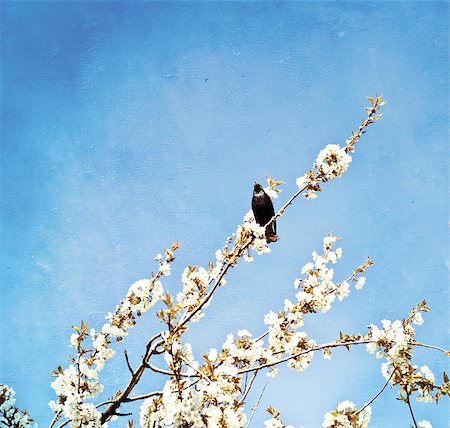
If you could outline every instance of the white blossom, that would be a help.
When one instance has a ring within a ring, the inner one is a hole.
[[[268,186],[263,189],[266,194],[271,198],[278,198],[278,192],[274,189],[269,186]]]
[[[363,287],[366,281],[366,278],[362,276],[360,276],[357,280],[355,287],[357,290],[361,290]]]
[[[169,276],[171,272],[171,265],[167,261],[163,261],[165,262],[162,262],[159,268],[159,272],[164,275],[167,276]]]
[[[307,177],[305,176],[301,176],[303,177],[298,177],[296,180],[296,185],[301,189],[306,186],[307,181]]]
[[[208,354],[208,359],[213,362],[217,360],[218,356],[218,354],[217,349],[213,348],[211,348]]]
[[[267,420],[264,422],[265,428],[294,428],[292,425],[286,426],[278,419],[276,418],[272,418],[268,420]]]
[[[279,371],[280,370],[276,367],[271,368],[267,373],[266,376],[271,378],[275,378]]]
[[[341,148],[339,145],[333,144],[329,144],[322,150],[319,153],[316,160],[316,164],[322,169],[327,179],[331,180],[337,177],[340,177],[344,174],[352,160],[351,156],[346,153],[345,147]]]
[[[360,412],[358,412],[353,402],[347,400],[337,405],[335,410],[326,413],[322,425],[323,428],[366,428],[369,424],[372,412],[369,405]]]
[[[433,373],[429,368],[429,367],[425,365],[420,368],[420,372],[425,379],[426,379],[433,384],[434,384],[435,380],[435,377]]]
[[[416,312],[413,318],[413,324],[418,325],[422,325],[424,321],[422,316],[421,312]]]
[[[4,426],[10,426],[16,428],[37,428],[37,424],[34,423],[28,414],[24,410],[20,411],[15,405],[16,399],[14,398],[15,392],[13,388],[8,386],[9,385],[0,384],[0,420]]]

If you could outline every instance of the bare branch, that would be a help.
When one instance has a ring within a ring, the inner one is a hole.
[[[66,421],[59,425],[58,428],[62,428],[67,425],[69,424],[70,420],[66,420]]]
[[[239,404],[242,404],[245,400],[253,384],[258,373],[257,369],[253,374],[248,385],[249,386],[246,386],[244,393],[240,401],[239,400]]]
[[[450,350],[446,350],[437,346],[425,344],[420,342],[415,341],[412,343],[414,346],[418,346],[427,348],[437,350],[445,354],[445,355],[450,356]]]
[[[157,391],[155,392],[149,393],[136,396],[127,398],[126,401],[127,402],[131,402],[141,400],[155,396],[160,396],[164,393],[161,391]]]
[[[411,414],[411,416],[413,420],[414,426],[414,428],[418,428],[418,426],[414,415],[410,401],[410,394],[407,394],[406,401],[407,404]]]
[[[134,375],[134,371],[131,366],[128,355],[126,348],[124,351],[124,355],[126,360],[127,366],[132,376]]]
[[[377,399],[380,394],[381,396],[381,394],[388,385],[394,374],[396,370],[395,368],[394,368],[389,378],[385,383],[379,392],[368,402],[360,409],[356,412],[356,415],[360,413]]]
[[[52,428],[59,419],[60,419],[61,415],[61,413],[63,412],[60,411],[56,412],[49,426],[49,428]]]
[[[257,401],[253,407],[252,410],[251,414],[245,428],[249,428],[251,422],[257,409],[259,405],[265,390],[269,382],[266,382],[259,396]]]
[[[114,415],[117,416],[129,416],[133,414],[131,413],[123,413],[115,412]]]

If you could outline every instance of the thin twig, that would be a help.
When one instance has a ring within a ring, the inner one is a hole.
[[[154,365],[150,363],[146,363],[144,364],[145,368],[148,368],[157,373],[165,374],[166,375],[173,376],[174,374],[174,372],[169,370],[163,369]],[[186,373],[182,372],[181,372],[178,374],[182,377],[198,377],[195,375],[190,375]]]
[[[95,407],[98,408],[108,404],[114,403],[116,401],[114,400],[107,400],[105,401],[104,401],[96,405]]]
[[[394,374],[396,370],[395,368],[394,368],[389,378],[379,392],[368,402],[360,409],[356,412],[356,415],[360,413],[367,407],[375,401],[378,397],[384,390],[388,385]]]
[[[242,404],[245,400],[253,384],[258,373],[258,371],[255,371],[252,376],[249,383],[247,384],[249,385],[244,388],[244,393],[240,401],[239,400],[239,404]],[[246,373],[246,377],[247,375],[249,373]]]
[[[254,340],[255,343],[261,340],[269,334],[269,330],[268,330],[262,334]]]
[[[70,420],[66,420],[66,421],[59,425],[58,428],[62,428],[68,424],[69,424]]]
[[[407,394],[406,402],[408,406],[413,420],[414,426],[415,428],[419,428],[418,427],[412,408],[410,402],[410,394]]]
[[[298,190],[278,211],[269,221],[265,226],[266,227],[273,223],[277,218],[282,216],[283,215],[286,208],[290,205],[291,205],[294,200],[305,190],[306,190],[307,186],[304,186],[304,187]]]
[[[248,373],[245,374],[244,385],[244,390],[246,390],[248,379]]]
[[[164,393],[161,391],[157,391],[155,392],[149,393],[136,396],[127,398],[126,401],[127,402],[131,402],[141,400],[155,396],[160,396]]]
[[[437,346],[425,344],[420,342],[414,341],[412,343],[413,345],[423,347],[432,349],[437,350],[443,353],[448,356],[450,356],[450,350],[446,350]]]
[[[316,346],[311,348],[286,357],[273,362],[265,363],[255,367],[251,367],[239,370],[237,374],[241,374],[258,370],[265,368],[271,367],[309,353],[327,348],[334,348],[344,346],[351,346],[355,345],[373,343],[373,340],[360,340],[358,341],[343,342],[335,343],[337,342],[332,342],[325,344]]]
[[[132,376],[134,375],[134,371],[131,366],[128,355],[126,348],[124,351],[124,355],[126,360],[127,366]]]
[[[208,381],[208,383],[212,383],[212,380],[204,373],[199,369],[194,366],[192,366],[182,355],[181,358],[185,364],[193,370],[199,374],[197,375]],[[194,377],[193,375],[192,377]]]
[[[249,419],[245,427],[246,428],[248,428],[259,405],[265,390],[269,382],[266,382],[259,396],[257,401],[252,409]]]
[[[59,419],[60,419],[62,411],[60,409],[59,411],[55,413],[54,417],[51,422],[49,426],[49,428],[52,428]]]
[[[213,287],[211,289],[200,304],[191,312],[187,315],[185,315],[175,329],[175,332],[179,331],[181,327],[182,327],[194,317],[211,298],[216,289],[220,285],[221,281],[228,270],[232,265],[232,260],[225,265],[225,266],[217,278],[215,279]],[[251,240],[249,240],[239,249],[238,253],[246,249],[251,242]],[[233,263],[237,257],[237,256],[233,259]]]
[[[148,393],[132,397],[127,397],[129,398],[124,399],[124,402],[131,402],[141,400],[155,396],[160,396],[164,393],[161,391],[156,391],[154,392]],[[96,405],[96,409],[104,405],[108,404],[115,403],[116,400],[108,400],[103,402]]]

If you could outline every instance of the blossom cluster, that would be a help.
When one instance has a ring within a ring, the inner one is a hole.
[[[264,317],[265,324],[269,325],[268,337],[269,345],[268,349],[275,355],[279,356],[285,353],[295,356],[288,361],[289,367],[302,371],[310,364],[314,353],[307,350],[314,348],[316,344],[314,340],[308,340],[306,333],[297,331],[304,324],[303,315],[310,313],[314,313],[318,311],[325,312],[329,311],[336,298],[341,301],[349,295],[350,282],[355,282],[358,289],[365,281],[365,277],[359,275],[365,271],[365,268],[374,263],[370,259],[356,269],[348,279],[342,282],[334,282],[334,270],[328,265],[335,264],[342,256],[342,248],[333,248],[338,238],[329,233],[323,240],[323,254],[319,255],[316,251],[312,253],[313,261],[303,266],[301,272],[304,277],[295,280],[294,285],[298,291],[295,296],[297,301],[286,299],[284,303],[284,311],[270,312]],[[327,348],[324,352],[325,358],[329,358],[332,352]]]
[[[420,367],[411,363],[412,358],[415,330],[412,324],[421,325],[423,321],[422,312],[430,311],[424,301],[412,309],[407,319],[392,321],[383,319],[381,329],[374,324],[370,324],[367,339],[373,341],[366,345],[367,351],[372,354],[376,353],[377,358],[385,358],[386,362],[381,364],[381,371],[386,380],[399,387],[400,399],[406,401],[411,394],[418,392],[417,401],[428,402],[437,402],[442,395],[448,394],[447,382],[441,386],[435,385],[435,376],[428,366],[424,365]]]
[[[378,110],[385,104],[380,95],[375,98],[367,97],[372,106],[366,109],[368,114],[366,119],[362,121],[360,127],[352,133],[351,137],[346,141],[344,148],[337,144],[329,144],[319,152],[312,170],[308,171],[302,176],[297,178],[296,183],[298,187],[304,191],[304,197],[307,199],[313,199],[317,197],[317,193],[322,190],[320,183],[342,177],[347,170],[352,160],[350,153],[354,153],[356,143],[365,131],[368,126],[376,121],[381,119],[381,114],[377,114]]]
[[[280,419],[280,414],[277,410],[272,407],[270,407],[265,410],[272,416],[272,417],[264,422],[265,428],[295,428],[291,425],[287,425],[289,426],[284,425]]]
[[[15,394],[15,390],[7,385],[0,384],[0,424],[8,427],[15,428],[37,428],[37,424],[35,424],[26,411],[20,411],[15,405],[16,399],[14,398]]]
[[[173,375],[167,380],[161,396],[146,399],[141,406],[140,413],[140,423],[143,428],[164,427],[182,428],[186,426],[205,427],[219,427],[240,428],[245,424],[246,420],[242,404],[237,399],[240,392],[241,378],[236,367],[227,360],[223,354],[220,359],[217,351],[211,350],[205,357],[205,363],[201,368],[194,358],[189,344],[182,345],[176,340],[166,347],[165,360]],[[192,382],[184,377],[198,376],[197,380]],[[187,367],[186,372],[182,372],[183,365]]]
[[[252,211],[250,210],[244,217],[243,223],[238,228],[235,234],[237,244],[243,243],[246,248],[250,250],[253,249],[259,255],[266,253],[270,253],[271,251],[267,243],[265,233],[265,227],[258,224],[255,219]],[[242,251],[238,256],[245,256],[246,252]],[[252,261],[252,259],[244,258],[247,261]]]
[[[83,355],[79,355],[74,364],[69,365],[67,369],[63,369],[60,366],[55,374],[56,378],[51,385],[59,399],[55,402],[53,400],[49,402],[51,408],[57,415],[61,414],[70,421],[71,427],[89,426],[93,428],[98,428],[102,426],[100,422],[100,413],[93,404],[84,402],[88,399],[94,398],[103,390],[103,386],[98,380],[98,373],[95,369],[91,369],[88,365]]]
[[[327,180],[331,180],[335,178],[340,178],[347,171],[348,167],[352,160],[351,156],[347,152],[346,147],[341,148],[338,144],[329,144],[323,149],[319,153],[317,157],[316,162],[318,169],[322,171],[324,175]]]
[[[238,226],[235,233],[227,239],[227,244],[222,248],[217,250],[215,254],[215,263],[210,262],[208,270],[202,267],[193,266],[189,266],[184,269],[181,279],[182,283],[182,289],[176,296],[177,304],[173,305],[171,301],[167,301],[171,314],[169,318],[164,312],[158,316],[166,322],[183,310],[186,311],[182,320],[190,314],[195,312],[190,321],[195,322],[199,321],[205,314],[201,310],[209,305],[210,301],[204,300],[211,288],[211,284],[225,285],[226,281],[224,277],[228,268],[236,266],[239,258],[241,257],[246,261],[250,262],[254,259],[251,253],[251,249],[259,255],[270,252],[266,238],[264,226],[260,226],[255,220],[251,210],[244,217],[242,224]]]
[[[269,176],[267,179],[268,186],[264,188],[264,192],[272,198],[278,198],[278,195],[282,190],[278,188],[280,186],[285,183],[282,181],[278,181]]]
[[[203,426],[202,419],[202,404],[196,391],[192,388],[179,389],[178,385],[173,379],[169,379],[164,386],[163,393],[160,397],[154,398],[147,398],[140,407],[140,424],[142,428],[165,427],[173,427],[175,428],[189,426]]]
[[[323,148],[319,153],[313,166],[314,170],[308,171],[302,176],[297,178],[296,183],[300,189],[305,189],[304,197],[307,199],[313,199],[317,197],[317,192],[321,191],[320,182],[342,177],[347,170],[352,158],[348,153],[349,151],[346,146],[341,148],[339,144],[330,144]]]
[[[161,426],[182,427],[184,423],[207,427],[241,427],[245,422],[246,417],[243,411],[243,402],[248,391],[242,387],[244,373],[254,370],[258,367],[272,367],[267,376],[275,376],[277,370],[274,366],[283,361],[283,356],[288,354],[287,365],[301,372],[310,364],[316,342],[307,338],[306,333],[298,330],[303,324],[303,314],[320,311],[327,311],[336,297],[341,300],[348,294],[349,282],[333,283],[334,272],[329,266],[342,257],[342,248],[333,249],[337,238],[330,234],[323,239],[323,254],[312,252],[313,262],[306,264],[302,270],[304,278],[295,280],[295,288],[298,290],[295,303],[286,299],[284,311],[268,313],[264,320],[269,327],[268,332],[255,340],[248,330],[238,330],[237,335],[229,334],[220,350],[212,349],[205,355],[201,365],[193,357],[190,344],[181,344],[179,332],[171,328],[172,334],[164,335],[164,357],[168,370],[172,374],[166,383],[162,395],[148,398],[141,407],[140,420],[143,427]],[[183,273],[183,284],[191,283],[189,289],[202,293],[210,278],[208,272],[201,268],[191,268]],[[189,301],[187,292],[177,297],[178,302],[191,310],[198,304],[198,295],[194,295]],[[358,276],[369,263],[366,263],[352,274],[348,281],[362,282]],[[265,425],[276,427],[284,427],[275,414]],[[231,253],[225,250],[218,253],[217,259],[230,258]],[[264,344],[264,336],[268,336],[268,345]],[[252,239],[251,235],[240,239]],[[253,224],[250,219],[244,223]],[[261,240],[265,234],[261,230]],[[195,384],[195,388],[188,387]]]
[[[108,424],[101,424],[101,413],[93,404],[85,401],[97,397],[103,390],[103,386],[99,380],[99,372],[104,368],[105,362],[114,356],[115,352],[110,346],[112,339],[120,341],[136,323],[136,317],[147,311],[161,299],[164,291],[159,278],[170,275],[170,266],[174,259],[174,251],[180,246],[175,243],[171,249],[166,249],[164,258],[160,253],[156,258],[159,265],[158,272],[149,279],[140,280],[131,285],[125,297],[117,306],[114,313],[109,313],[106,317],[107,321],[99,332],[92,328],[88,333],[88,326],[83,321],[80,327],[73,327],[76,332],[71,335],[70,342],[71,346],[76,349],[77,356],[70,359],[72,363],[64,370],[60,365],[54,373],[55,379],[51,384],[59,400],[50,400],[49,405],[59,419],[63,415],[70,423],[72,428],[84,426],[95,428],[104,427]],[[84,344],[89,336],[92,341],[92,349],[86,349]]]
[[[157,274],[152,274],[151,279],[144,279],[137,281],[131,285],[126,295],[125,299],[121,300],[113,313],[109,313],[106,317],[108,323],[104,324],[100,332],[91,329],[90,334],[94,342],[94,347],[96,351],[96,364],[103,368],[104,360],[108,359],[108,351],[103,360],[100,356],[107,347],[108,339],[112,337],[119,341],[128,335],[128,329],[133,327],[136,323],[136,317],[147,311],[157,303],[162,298],[164,291],[161,281],[159,279],[163,276],[169,276],[171,271],[171,264],[174,259],[174,251],[179,248],[179,243],[174,243],[171,249],[166,249],[164,257],[159,253],[155,258],[159,264],[159,268]]]
[[[202,267],[195,267],[187,266],[182,273],[182,282],[183,286],[181,291],[177,295],[177,300],[179,304],[179,310],[185,309],[189,312],[195,309],[205,294],[213,278],[212,274]],[[192,319],[193,323],[198,321],[205,315],[201,311]],[[218,260],[213,274],[220,272],[222,262]],[[208,305],[205,303],[204,307]],[[224,283],[225,279],[221,282]]]
[[[372,412],[370,406],[368,406],[358,411],[353,402],[347,400],[337,405],[336,409],[325,414],[322,426],[324,428],[366,428],[369,424]]]

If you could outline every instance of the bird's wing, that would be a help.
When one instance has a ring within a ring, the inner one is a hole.
[[[272,200],[266,193],[265,195],[266,202],[267,208],[267,214],[269,214],[268,218],[266,223],[272,219],[270,218],[273,218],[275,214],[275,212]],[[273,225],[273,229],[275,236],[276,234],[276,220],[274,220],[271,225]]]
[[[270,199],[271,213],[271,217],[273,217],[275,216],[275,212],[272,201]],[[272,224],[273,224],[273,229],[275,236],[277,233],[277,231],[276,220],[275,218]]]

